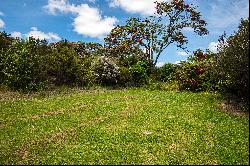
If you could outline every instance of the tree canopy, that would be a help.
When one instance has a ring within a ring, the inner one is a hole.
[[[187,4],[182,0],[176,0],[169,2],[155,2],[156,6],[156,11],[155,15],[144,19],[136,18],[132,18],[126,21],[126,25],[121,26],[117,25],[105,39],[105,46],[109,48],[116,48],[129,49],[137,47],[142,48],[145,52],[149,63],[156,65],[158,59],[161,54],[170,44],[175,43],[180,48],[186,50],[185,45],[188,41],[187,38],[182,31],[185,28],[192,28],[196,34],[201,35],[205,35],[209,33],[205,26],[207,25],[206,21],[201,18],[201,15],[192,4]]]

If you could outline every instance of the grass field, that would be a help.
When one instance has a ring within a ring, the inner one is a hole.
[[[223,101],[219,94],[182,92],[154,91],[149,91],[141,89],[107,90],[101,90],[77,90],[73,92],[41,96],[27,96],[21,97],[17,96],[7,97],[0,99],[0,164],[249,164],[249,121],[247,117],[236,116],[222,111],[217,106]]]

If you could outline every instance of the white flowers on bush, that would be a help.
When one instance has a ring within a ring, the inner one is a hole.
[[[100,56],[92,65],[92,70],[93,70],[96,81],[100,83],[117,83],[117,79],[119,75],[119,67],[115,64],[116,63],[109,58],[104,56]]]

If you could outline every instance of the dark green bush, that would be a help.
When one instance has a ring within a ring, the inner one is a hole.
[[[75,45],[66,41],[61,41],[51,48],[50,56],[50,60],[48,62],[49,65],[48,74],[49,77],[52,82],[58,85],[63,84],[86,84],[89,80],[89,74],[90,70],[91,60],[90,56],[86,56],[82,55],[82,53],[84,51],[76,50],[77,47],[79,49],[77,42]]]
[[[8,48],[14,40],[11,36],[10,38],[10,35],[5,32],[0,32],[0,50],[3,50]]]
[[[163,82],[169,82],[175,80],[175,74],[177,67],[177,65],[169,63],[165,64],[162,67],[158,68],[158,79]]]
[[[235,94],[240,96],[249,100],[249,19],[245,20],[241,20],[239,27],[239,30],[234,34],[227,38],[223,35],[219,40],[220,44],[219,45],[219,52],[216,57],[214,66],[214,71],[217,75],[218,80],[219,80],[218,84],[221,90]]]
[[[133,64],[130,68],[129,66],[129,72],[131,75],[133,83],[136,86],[140,86],[146,84],[147,84],[148,80],[148,73],[147,75],[149,68],[148,64],[144,61],[138,61],[134,66]]]
[[[1,57],[0,61],[1,65],[1,83],[10,87],[14,89],[31,90],[36,90],[42,87],[46,80],[46,68],[43,66],[45,58],[44,54],[46,51],[46,45],[47,45],[46,41],[37,40],[32,38],[27,39],[29,40],[13,40],[11,44],[5,50],[1,52]]]
[[[120,74],[119,75],[118,82],[120,86],[131,86],[133,85],[133,81],[132,76],[130,72],[128,67],[120,66],[119,69]]]
[[[3,69],[5,66],[5,65],[3,61],[5,58],[5,54],[7,50],[10,46],[13,41],[13,38],[9,37],[11,36],[9,35],[5,32],[0,32],[0,84],[3,83],[4,77]]]
[[[91,73],[90,68],[92,60],[93,59],[89,52],[82,47],[82,43],[71,43],[66,41],[62,41],[48,45],[45,40],[38,40],[31,38],[26,40],[20,39],[14,39],[10,37],[4,33],[1,33],[0,38],[0,48],[1,46],[0,55],[0,84],[4,84],[14,89],[29,90],[37,90],[41,88],[46,84],[48,85],[53,84],[59,85],[64,84],[73,84],[84,85],[91,81],[90,78]]]

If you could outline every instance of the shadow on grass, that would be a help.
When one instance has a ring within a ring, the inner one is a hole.
[[[218,108],[223,111],[228,113],[231,114],[238,116],[247,117],[249,118],[249,101],[246,100],[248,99],[242,98],[241,97],[234,95],[225,93],[221,95],[222,103],[218,104]]]

